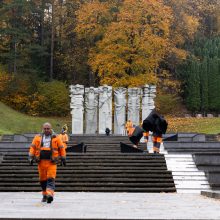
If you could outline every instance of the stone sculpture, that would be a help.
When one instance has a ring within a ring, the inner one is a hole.
[[[149,108],[149,97],[150,99],[149,95],[150,91],[149,89],[149,85],[146,84],[143,88],[142,103],[142,120],[143,120],[150,114],[151,110]]]
[[[70,107],[72,110],[71,109],[72,119],[72,134],[83,134],[83,123],[84,103],[84,97],[83,99],[84,91],[84,86],[82,85],[76,84],[78,85],[71,85],[70,88],[71,96],[70,94],[71,100]]]
[[[120,134],[120,135],[124,134],[125,125],[126,121],[126,95],[127,89],[125,88],[120,87],[114,90],[114,134]]]
[[[108,128],[112,131],[112,87],[110,86],[104,85],[99,87],[99,134],[105,134],[105,129]]]
[[[88,134],[96,134],[97,132],[97,119],[98,101],[98,88],[90,87],[89,88],[85,88],[85,127],[86,125],[85,133]]]
[[[156,96],[156,86],[154,85],[149,85],[149,97],[148,104],[149,112],[151,112],[154,108],[155,110],[155,104],[154,99]]]
[[[139,125],[140,121],[140,115],[139,117],[140,109],[140,98],[141,92],[140,88],[128,88],[128,120],[130,119],[133,123],[133,125]]]

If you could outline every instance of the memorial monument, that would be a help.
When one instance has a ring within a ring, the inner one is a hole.
[[[83,134],[83,122],[84,104],[84,97],[83,99],[84,91],[84,86],[82,85],[78,85],[78,84],[76,85],[71,85],[70,88],[71,96],[70,94],[71,100],[70,107],[72,110],[71,109],[72,119],[72,133],[75,134]]]
[[[138,126],[140,123],[140,101],[141,89],[139,88],[128,88],[128,121],[129,119],[134,123],[132,124]]]
[[[99,134],[105,134],[105,129],[108,128],[109,128],[112,133],[112,87],[110,86],[104,85],[99,87]]]
[[[71,103],[70,103],[72,118],[72,134],[83,134],[84,132],[87,134],[105,134],[106,127],[111,130],[111,134],[124,135],[124,128],[126,120],[130,119],[134,125],[139,125],[141,121],[145,119],[155,107],[154,103],[154,99],[156,95],[156,86],[152,85],[145,85],[143,89],[137,88],[128,88],[128,89],[121,87],[115,88],[114,93],[114,131],[112,131],[112,87],[105,85],[98,87],[100,88],[89,87],[84,89],[84,85],[70,85],[71,99]],[[128,106],[126,115],[126,105]],[[142,105],[140,104],[142,97]],[[142,117],[140,121],[140,119],[140,113]],[[83,127],[85,124],[85,128]]]
[[[124,134],[125,125],[126,121],[126,95],[127,89],[122,87],[121,87],[114,89],[114,134],[120,134],[120,135]]]
[[[86,125],[85,133],[88,134],[96,134],[98,130],[97,122],[98,118],[97,119],[98,105],[98,88],[90,87],[89,88],[85,88],[85,127]]]
[[[142,104],[142,120],[144,120],[151,112],[155,107],[154,100],[154,99],[156,96],[156,86],[152,85],[147,85],[147,84],[143,87]]]

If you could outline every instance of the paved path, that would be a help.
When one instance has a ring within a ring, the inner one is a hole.
[[[220,200],[211,199],[197,194],[180,194],[172,193],[168,194],[164,193],[113,193],[79,193],[57,192],[53,203],[49,204],[41,203],[41,193],[15,193],[0,193],[0,218],[60,218],[75,219],[79,218],[86,219],[162,219],[220,219]]]

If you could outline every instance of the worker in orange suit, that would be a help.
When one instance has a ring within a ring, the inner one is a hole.
[[[145,145],[146,143],[146,148],[145,152],[149,151],[148,150],[148,146],[147,148],[149,137],[149,131],[144,131],[143,133],[144,139]]]
[[[62,129],[61,132],[61,134],[59,134],[59,137],[63,143],[64,148],[66,149],[67,148],[67,144],[69,140],[68,136],[66,132],[66,130]]]
[[[36,135],[33,140],[29,150],[29,162],[31,166],[35,160],[38,164],[39,178],[43,196],[42,202],[52,203],[54,197],[55,183],[56,174],[57,168],[57,164],[61,161],[61,165],[66,166],[66,154],[65,149],[62,142],[58,136],[53,132],[51,124],[47,122],[43,124],[43,130],[42,134]]]
[[[149,115],[143,122],[142,127],[146,133],[147,132],[152,131],[153,133],[152,137],[153,145],[153,152],[156,153],[160,153],[160,146],[162,142],[162,134],[165,134],[167,129],[168,124],[166,120],[154,110],[149,114]]]
[[[129,119],[126,123],[125,127],[127,132],[128,137],[129,135],[129,133],[130,135],[132,131],[131,131],[133,128],[133,124],[131,120]]]

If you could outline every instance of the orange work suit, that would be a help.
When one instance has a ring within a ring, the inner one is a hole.
[[[53,196],[55,189],[55,182],[57,166],[56,164],[59,163],[59,160],[66,157],[66,152],[62,142],[59,137],[55,135],[51,135],[50,147],[44,147],[43,139],[43,135],[36,135],[33,140],[29,150],[29,156],[35,158],[36,162],[38,162],[38,168],[40,184],[42,189],[42,194],[44,195],[48,195]]]
[[[63,143],[64,148],[65,146],[65,150],[67,147],[67,143],[69,140],[68,135],[65,133],[61,134],[58,135],[58,136],[61,140]]]
[[[162,142],[162,134],[159,134],[153,133],[152,142],[153,140],[153,152],[156,153],[160,153],[160,146]]]
[[[144,133],[143,131],[143,135],[144,137],[145,143],[148,143],[149,137],[149,131],[145,131]]]
[[[135,129],[135,127],[130,127],[132,128],[129,128],[128,132],[128,136],[131,137]]]
[[[127,131],[128,137],[131,132],[130,129],[134,128],[133,127],[133,123],[131,121],[127,121],[126,125],[125,126],[125,127]]]

